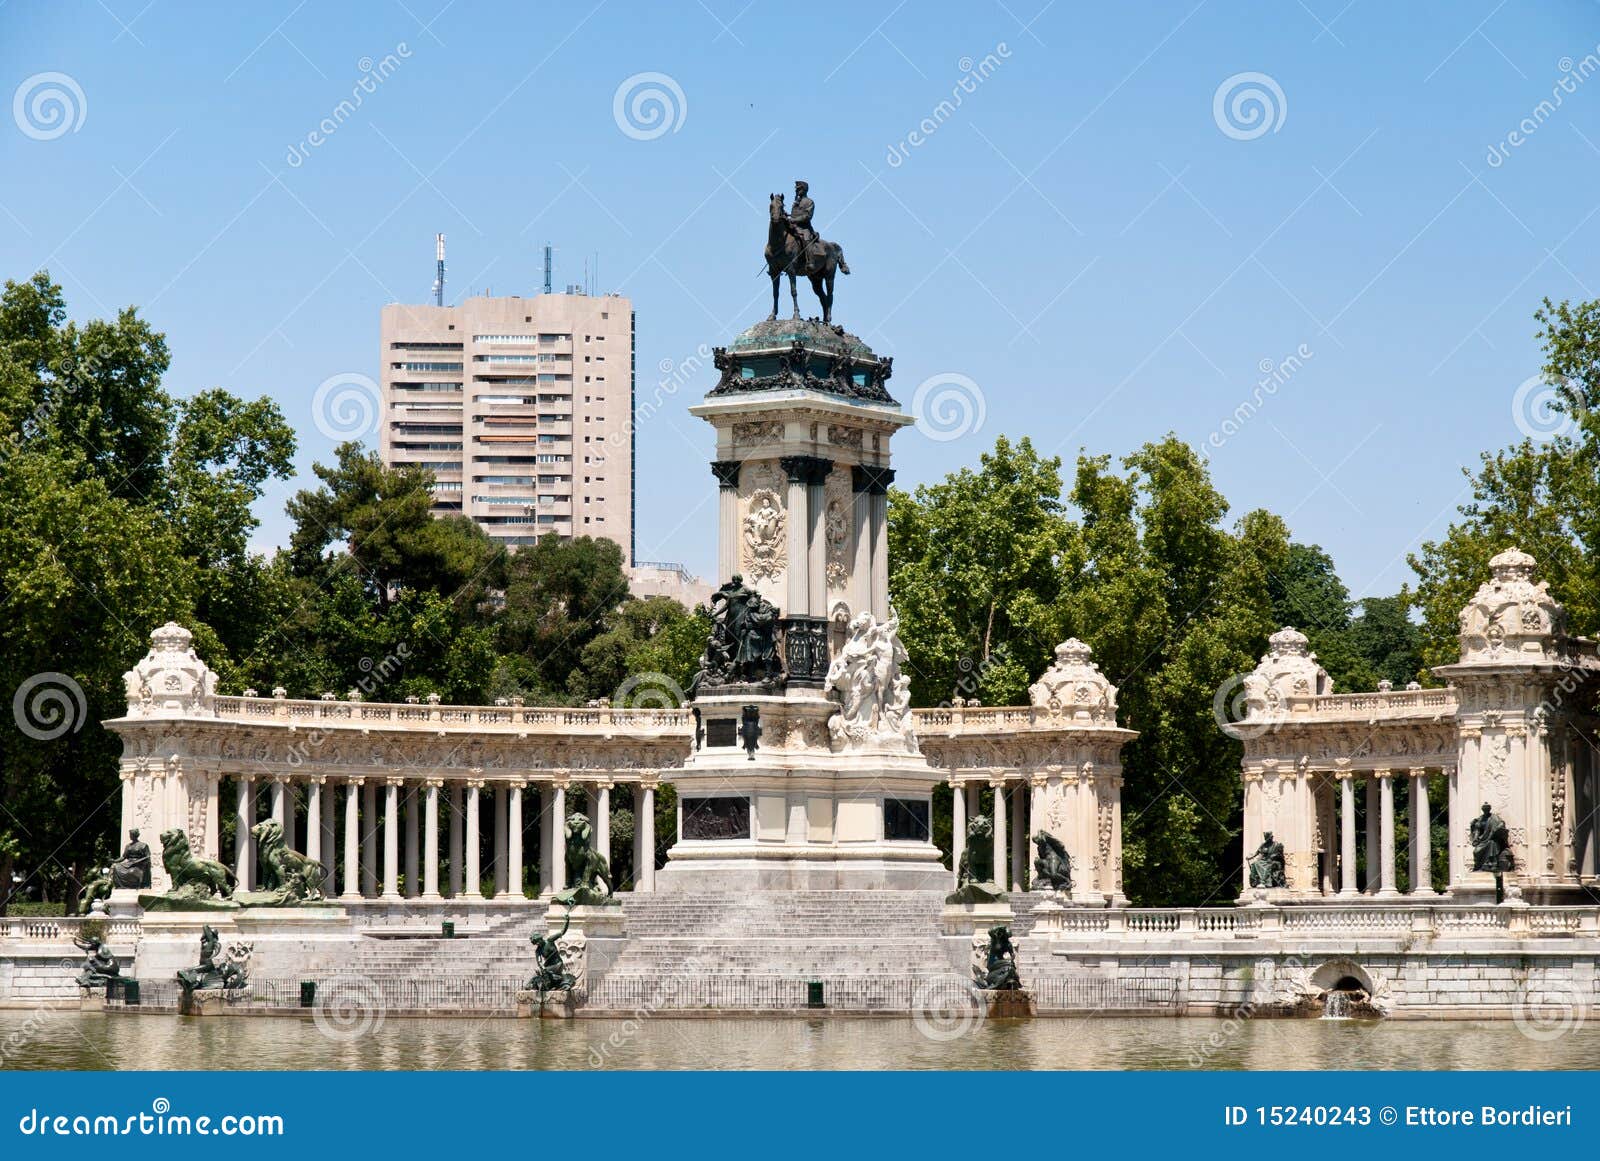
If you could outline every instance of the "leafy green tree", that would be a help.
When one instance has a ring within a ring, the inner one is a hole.
[[[1428,666],[1457,660],[1457,615],[1487,574],[1489,558],[1516,545],[1538,559],[1540,574],[1567,607],[1573,633],[1589,635],[1600,629],[1600,410],[1600,301],[1553,304],[1548,298],[1534,317],[1542,324],[1543,378],[1553,394],[1553,412],[1570,418],[1570,424],[1541,444],[1528,439],[1500,451],[1483,455],[1476,473],[1467,472],[1473,495],[1441,539],[1425,543],[1409,560],[1418,577],[1417,602],[1423,614],[1422,655]]]
[[[1059,458],[1041,458],[1026,437],[1015,444],[1003,437],[981,458],[978,470],[963,469],[937,484],[919,486],[913,494],[892,489],[889,499],[890,594],[901,619],[901,634],[909,653],[913,702],[926,706],[959,697],[1005,705],[1025,696],[1026,685],[1048,660],[1052,646],[1052,607],[1060,594],[1062,559],[1072,548],[1073,531],[1063,514]]]
[[[195,630],[198,648],[225,669],[229,652],[206,619],[227,612],[209,603],[252,566],[243,549],[255,521],[249,512],[267,479],[287,475],[293,437],[270,401],[247,404],[217,391],[177,404],[160,388],[167,361],[166,343],[129,308],[110,321],[70,322],[61,288],[43,271],[24,283],[8,282],[0,293],[0,508],[7,516],[0,524],[0,686],[10,698],[27,689],[39,697],[55,689],[60,719],[14,715],[0,732],[0,802],[10,859],[27,875],[27,889],[58,900],[71,893],[84,874],[110,857],[116,836],[119,743],[98,722],[126,711],[122,675],[148,648],[150,630],[168,620],[180,620]]]

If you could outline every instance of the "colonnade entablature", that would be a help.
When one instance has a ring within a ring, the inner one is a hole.
[[[1395,689],[1384,681],[1376,693],[1336,693],[1302,633],[1288,627],[1273,635],[1259,665],[1240,682],[1244,715],[1224,728],[1243,743],[1245,888],[1248,895],[1250,854],[1269,832],[1282,847],[1285,885],[1266,892],[1279,900],[1347,902],[1362,896],[1392,898],[1404,892],[1423,900],[1445,896],[1467,901],[1496,897],[1496,870],[1484,864],[1492,856],[1513,901],[1570,902],[1596,885],[1600,859],[1594,815],[1600,799],[1600,764],[1594,759],[1596,678],[1600,665],[1594,641],[1567,635],[1565,610],[1533,576],[1536,562],[1527,554],[1511,548],[1490,560],[1491,574],[1460,615],[1460,661],[1432,670],[1444,687]],[[1473,819],[1490,816],[1504,827],[1505,858],[1473,839]],[[1408,838],[1403,879],[1397,849],[1397,797],[1404,790]],[[1447,835],[1446,856],[1435,867],[1433,827],[1442,823]],[[1358,790],[1365,796],[1358,819]]]

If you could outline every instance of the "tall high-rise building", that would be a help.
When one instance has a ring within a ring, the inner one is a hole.
[[[626,568],[634,565],[634,319],[631,301],[617,295],[591,296],[573,291],[529,297],[472,297],[456,306],[390,304],[383,309],[381,325],[382,459],[387,465],[421,464],[433,469],[437,479],[433,510],[436,515],[466,514],[496,539],[510,545],[530,544],[544,535],[605,537],[622,546]]]

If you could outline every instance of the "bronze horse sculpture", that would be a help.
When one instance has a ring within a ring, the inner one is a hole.
[[[767,268],[772,283],[773,307],[768,319],[776,319],[779,300],[779,278],[788,275],[795,318],[799,318],[796,275],[808,277],[822,307],[824,323],[830,323],[836,272],[850,273],[840,245],[817,238],[812,244],[806,246],[790,227],[783,194],[773,193],[769,201],[769,230],[765,253]]]

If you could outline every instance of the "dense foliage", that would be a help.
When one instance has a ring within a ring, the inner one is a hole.
[[[390,469],[356,443],[340,446],[331,465],[316,465],[320,487],[300,491],[287,505],[295,526],[288,548],[269,556],[249,551],[254,505],[270,481],[290,478],[296,437],[276,403],[212,389],[179,401],[162,390],[167,344],[130,308],[108,322],[70,323],[62,290],[43,272],[0,293],[0,649],[0,685],[9,697],[26,687],[32,715],[9,716],[0,730],[0,911],[17,868],[28,896],[59,900],[112,855],[120,806],[116,738],[98,724],[126,708],[121,675],[145,653],[152,628],[174,619],[195,631],[197,651],[220,673],[225,691],[283,686],[295,697],[352,690],[388,700],[431,693],[462,703],[520,694],[531,702],[570,703],[614,695],[630,673],[660,673],[638,701],[658,705],[688,680],[708,629],[705,615],[663,598],[631,599],[618,546],[601,540],[546,541],[509,556],[467,519],[436,520],[429,514],[431,475]]]

